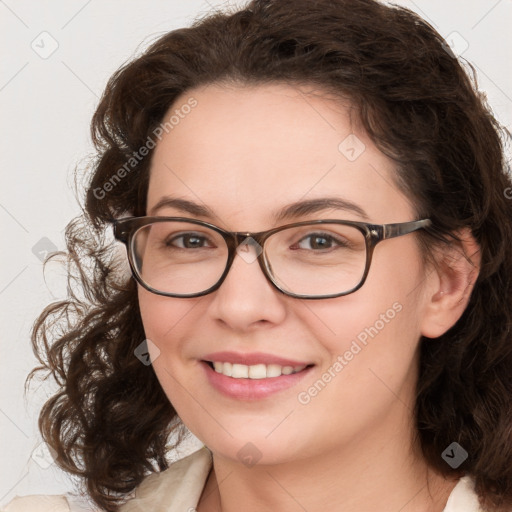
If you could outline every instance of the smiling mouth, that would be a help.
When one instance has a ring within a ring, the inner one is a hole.
[[[299,373],[313,366],[313,364],[296,366],[284,366],[276,364],[262,364],[248,365],[233,363],[218,361],[203,361],[215,372],[234,379],[252,379],[256,380],[261,379],[274,378]]]

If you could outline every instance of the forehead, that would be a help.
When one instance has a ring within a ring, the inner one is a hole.
[[[355,126],[350,114],[350,105],[298,86],[273,84],[261,86],[233,86],[213,85],[188,91],[178,99],[166,114],[164,121],[173,117],[174,122],[158,143],[152,158],[148,196],[148,211],[165,195],[184,198],[207,205],[226,223],[235,218],[245,223],[244,229],[258,229],[270,221],[272,212],[280,206],[303,199],[337,196],[361,205],[375,221],[384,222],[383,213],[389,215],[390,203],[396,206],[396,216],[400,217],[400,208],[410,210],[410,206],[395,184],[393,163],[378,150],[364,133]],[[344,218],[358,219],[352,212]],[[192,109],[185,105],[196,105]]]

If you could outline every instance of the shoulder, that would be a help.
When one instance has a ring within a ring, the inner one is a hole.
[[[166,511],[171,512],[178,511],[182,512],[196,507],[211,469],[212,465],[212,455],[209,449],[204,446],[202,448],[183,458],[171,464],[169,468],[163,472],[151,474],[136,489],[134,498],[126,502],[121,508],[121,512],[135,512],[151,510],[158,510],[159,506],[167,506]]]
[[[14,498],[1,512],[70,512],[70,508],[67,500],[64,495],[31,495],[33,496],[18,497]]]
[[[212,455],[208,448],[204,447],[175,462],[165,471],[147,476],[136,489],[134,497],[121,506],[121,512],[131,512],[156,509],[159,504],[170,504],[169,512],[187,510],[197,505],[212,465]],[[71,512],[70,503],[65,495],[32,495],[34,496],[16,497],[4,508],[0,512]]]

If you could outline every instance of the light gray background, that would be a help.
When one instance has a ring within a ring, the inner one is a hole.
[[[63,230],[67,222],[80,211],[72,187],[74,169],[92,149],[89,138],[89,122],[108,78],[120,65],[164,32],[190,24],[194,17],[224,3],[217,0],[156,0],[152,1],[44,0],[40,1],[0,0],[0,28],[2,51],[0,68],[1,146],[0,226],[1,232],[0,305],[2,332],[1,336],[0,439],[0,505],[18,495],[72,491],[71,481],[55,467],[41,449],[37,425],[38,410],[51,390],[50,386],[36,384],[24,398],[24,379],[36,363],[29,341],[30,328],[38,313],[55,298],[64,297],[65,289],[62,275],[55,264],[49,267],[45,283],[39,256],[46,250],[64,248]],[[402,0],[393,2],[408,7],[425,17],[460,54],[477,68],[480,89],[487,91],[488,100],[499,120],[510,129],[512,118],[512,79],[511,52],[512,0]],[[198,445],[191,443],[175,456],[181,456]],[[58,47],[49,57],[47,53],[58,43]]]

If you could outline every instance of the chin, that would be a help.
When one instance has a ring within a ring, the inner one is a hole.
[[[298,444],[291,435],[281,436],[276,433],[268,436],[269,430],[265,428],[265,432],[260,432],[252,428],[250,431],[245,431],[243,435],[239,435],[231,437],[227,433],[221,440],[218,437],[210,439],[202,439],[204,444],[211,450],[213,454],[223,458],[230,459],[235,463],[243,464],[248,467],[255,465],[272,465],[290,462],[297,459],[298,449]]]

